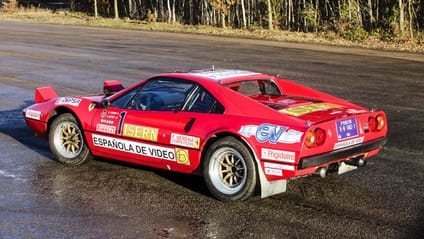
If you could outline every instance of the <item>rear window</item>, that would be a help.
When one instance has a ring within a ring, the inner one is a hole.
[[[262,79],[258,80],[251,80],[235,82],[227,84],[226,86],[233,90],[238,92],[244,95],[249,96],[265,95],[272,96],[281,96],[281,92],[277,85],[271,80],[265,80]]]

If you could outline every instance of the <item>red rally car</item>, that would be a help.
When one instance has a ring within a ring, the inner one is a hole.
[[[57,160],[67,165],[75,166],[86,162],[95,156],[115,159],[183,173],[195,173],[203,175],[207,187],[216,198],[223,201],[244,200],[257,193],[264,197],[284,192],[289,179],[314,174],[324,176],[330,173],[342,174],[365,165],[367,159],[378,153],[386,141],[387,125],[385,112],[368,109],[316,90],[274,76],[242,70],[205,70],[161,74],[151,77],[125,89],[119,81],[104,81],[104,96],[77,96],[59,97],[51,87],[36,88],[34,104],[23,110],[26,123],[35,131],[36,135],[48,137],[50,147]]]

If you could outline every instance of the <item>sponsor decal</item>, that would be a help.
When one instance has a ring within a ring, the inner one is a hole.
[[[127,112],[124,111],[124,112],[119,113],[115,112],[111,112],[111,114],[114,113],[116,113],[116,115],[120,115],[115,117],[119,118],[118,130],[118,134],[121,135],[122,133],[122,126],[124,122]]]
[[[172,133],[171,136],[171,144],[176,145],[192,148],[199,149],[200,145],[200,140],[198,137],[183,135],[182,134]]]
[[[60,97],[62,98],[58,98],[55,103],[57,105],[71,105],[76,107],[80,105],[81,99],[77,98],[67,97]]]
[[[165,160],[176,161],[176,154],[174,149],[141,143],[115,138],[94,134],[92,136],[93,144],[96,146],[124,152],[145,156],[155,158],[161,159]]]
[[[283,174],[282,170],[278,169],[270,168],[265,168],[265,174],[269,175],[282,176],[283,176]]]
[[[359,114],[368,112],[369,111],[363,110],[349,109],[347,109],[346,112],[350,114]]]
[[[258,126],[254,125],[250,125],[242,126],[239,133],[246,137],[255,136],[258,142],[262,143],[269,142],[272,144],[276,144],[277,142],[282,143],[290,144],[300,142],[303,132],[296,131],[287,127],[270,124],[265,123]]]
[[[291,165],[287,165],[272,163],[265,162],[264,165],[264,167],[268,168],[272,168],[277,169],[293,171],[295,170],[295,166]]]
[[[294,152],[279,150],[272,149],[262,148],[261,153],[261,158],[264,159],[272,160],[276,161],[293,163],[294,162],[296,157],[295,152]]]
[[[113,125],[114,123],[114,121],[112,120],[105,119],[101,119],[101,121],[99,122],[106,124]]]
[[[90,112],[95,108],[96,104],[95,103],[91,103],[88,108],[89,113]]]
[[[257,73],[248,71],[238,70],[217,70],[215,71],[209,71],[205,72],[193,73],[193,75],[196,75],[210,78],[218,80],[233,77],[238,77],[252,75],[259,74]]]
[[[114,126],[102,124],[97,124],[96,127],[96,131],[105,133],[114,134],[116,133],[116,127]]]
[[[279,100],[278,103],[280,104],[289,105],[295,103],[296,101],[289,99],[285,99],[283,100]]]
[[[178,164],[190,165],[189,155],[188,150],[184,149],[177,148],[175,149],[176,153],[176,159]]]
[[[113,111],[109,111],[105,109],[105,110],[102,111],[100,116],[102,117],[100,118],[108,119],[117,120],[121,118],[122,117],[121,114],[123,113],[127,114],[125,113],[127,112],[122,112],[120,115],[120,113]]]
[[[156,128],[153,128],[135,125],[129,124],[124,124],[123,131],[122,135],[125,136],[144,140],[157,141],[158,135],[158,131],[160,131]]]
[[[279,111],[286,114],[294,116],[301,116],[309,113],[331,109],[338,108],[342,108],[342,106],[336,104],[328,103],[315,103],[311,104],[294,107],[288,108],[280,110]]]
[[[25,113],[25,117],[28,118],[38,120],[42,119],[41,118],[41,113],[40,111],[32,110],[27,110]]]
[[[362,143],[363,141],[364,143],[364,137],[361,137],[357,138],[345,141],[339,142],[334,145],[334,150],[343,148],[351,146]]]

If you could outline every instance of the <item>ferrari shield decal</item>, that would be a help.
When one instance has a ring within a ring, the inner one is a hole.
[[[254,125],[250,125],[242,126],[239,133],[246,137],[255,136],[256,140],[261,143],[269,142],[272,144],[276,144],[277,142],[282,143],[290,144],[300,142],[302,137],[303,133],[289,128],[284,126],[279,126],[271,124],[262,124],[258,126]]]

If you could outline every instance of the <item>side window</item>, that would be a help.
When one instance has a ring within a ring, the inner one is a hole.
[[[170,78],[159,77],[159,78],[152,79],[147,82],[137,90],[133,93],[131,92],[124,98],[128,98],[125,108],[138,110],[161,111],[173,111],[181,109],[182,106],[187,96],[195,85],[191,82],[178,79]],[[123,99],[119,99],[116,101],[126,101]]]
[[[187,111],[194,112],[209,113],[213,113],[222,114],[224,111],[224,107],[208,92],[202,87],[201,86],[197,86],[191,95],[185,107],[186,112]]]
[[[231,83],[227,85],[227,87],[244,95],[249,96],[263,95],[272,96],[280,96],[281,92],[277,85],[271,80],[246,80],[248,81],[243,81]]]
[[[273,81],[269,80],[260,80],[258,81],[259,85],[261,94],[275,96],[280,96],[281,94],[281,93],[278,87]]]
[[[126,108],[130,101],[136,94],[140,89],[141,88],[137,88],[133,90],[120,97],[112,102],[111,101],[111,106],[118,108]]]

